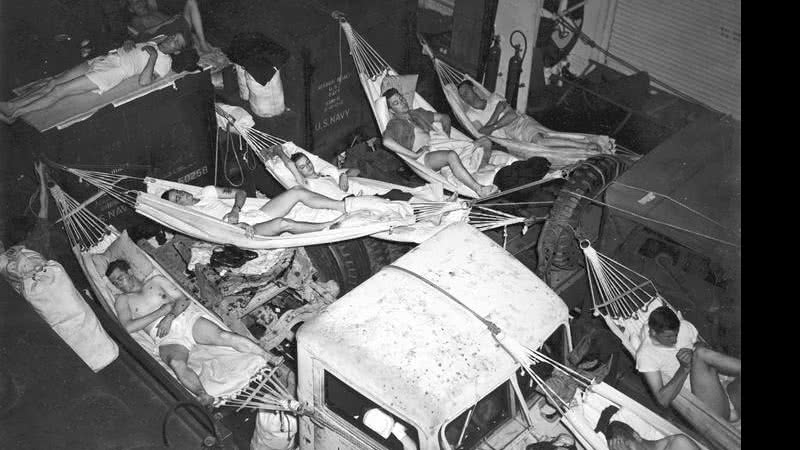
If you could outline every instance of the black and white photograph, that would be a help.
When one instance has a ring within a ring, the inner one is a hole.
[[[742,273],[741,268],[741,0],[0,0],[0,448],[27,450],[741,450]]]

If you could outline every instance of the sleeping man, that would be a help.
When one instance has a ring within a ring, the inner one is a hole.
[[[294,234],[320,231],[338,226],[340,222],[349,217],[359,217],[358,210],[363,210],[364,216],[376,213],[396,219],[413,220],[413,210],[406,204],[387,200],[371,196],[353,197],[337,200],[315,193],[302,186],[295,186],[269,200],[260,208],[245,204],[247,194],[240,189],[205,186],[196,197],[185,191],[174,189],[167,190],[162,194],[162,198],[171,202],[188,207],[207,215],[239,226],[244,229],[249,238],[255,235],[270,236],[277,236],[285,232]],[[301,221],[284,217],[298,204],[308,207],[296,214],[316,219],[323,217],[321,222]],[[337,217],[330,219],[330,213],[343,213]],[[233,199],[232,205],[221,200]]]
[[[576,149],[599,152],[611,150],[612,144],[608,137],[592,135],[553,132],[526,114],[519,114],[499,95],[492,93],[488,98],[484,99],[476,93],[473,83],[469,80],[465,80],[458,85],[458,93],[462,100],[467,104],[466,115],[481,134],[536,144],[553,148]]]
[[[285,218],[291,209],[299,203],[311,208],[328,209],[345,213],[345,202],[320,195],[300,186],[296,186],[274,197],[260,208],[249,208],[243,211],[247,199],[246,192],[240,189],[207,186],[202,189],[197,197],[179,189],[171,189],[164,192],[161,197],[176,204],[190,207],[202,213],[229,223],[239,225],[249,235],[276,236],[286,232],[297,234],[324,230],[338,222],[341,218],[323,222],[303,222]],[[232,207],[220,200],[234,199]]]
[[[264,350],[256,343],[246,337],[221,329],[207,313],[198,307],[167,279],[160,274],[143,281],[134,276],[128,262],[120,259],[110,262],[105,276],[123,293],[116,299],[115,307],[120,322],[130,334],[143,329],[155,342],[161,359],[174,371],[179,381],[188,389],[196,395],[201,404],[206,405],[213,403],[214,399],[206,392],[197,374],[187,364],[190,353],[197,345],[229,346],[242,353],[253,353],[261,356],[268,362],[276,363],[278,359]]]
[[[21,115],[49,107],[62,99],[90,92],[101,94],[111,89],[131,77],[138,76],[139,85],[146,86],[158,78],[166,75],[172,70],[180,72],[196,65],[198,55],[193,51],[180,52],[190,43],[191,36],[178,33],[157,40],[138,44],[130,43],[109,53],[84,62],[52,78],[46,80],[41,87],[8,102],[0,102],[0,119],[9,124]],[[178,53],[184,53],[178,58]]]
[[[355,176],[359,169],[348,169],[339,173],[320,173],[309,158],[301,152],[288,156],[282,146],[276,145],[267,150],[269,154],[281,160],[294,177],[296,182],[300,185],[306,187],[312,191],[337,200],[353,195],[361,195],[357,187],[350,182],[348,174]],[[396,189],[392,189],[384,194],[378,194],[374,196],[390,200],[408,201],[412,198],[411,194]]]
[[[391,118],[388,123],[383,135],[383,145],[392,151],[415,160],[421,159],[425,166],[436,171],[448,166],[452,171],[454,176],[481,197],[487,196],[498,189],[493,185],[481,185],[465,167],[456,151],[446,149],[438,150],[431,150],[431,136],[442,133],[433,127],[434,122],[438,122],[447,138],[450,136],[450,118],[445,114],[435,113],[421,108],[411,109],[403,96],[394,88],[389,88],[383,95],[386,99]],[[483,138],[473,142],[477,146],[483,148],[484,156],[480,166],[485,165],[488,161],[488,157],[491,151],[491,142]]]

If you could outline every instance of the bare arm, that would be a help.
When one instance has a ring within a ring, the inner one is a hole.
[[[671,380],[664,386],[662,382],[660,372],[647,372],[643,373],[645,379],[651,391],[660,405],[666,408],[672,402],[679,393],[685,381],[689,374],[689,369],[683,366],[681,366]]]
[[[154,311],[139,318],[133,319],[131,311],[128,303],[129,297],[128,295],[122,295],[117,299],[116,306],[119,320],[125,328],[127,332],[132,333],[143,329],[169,312],[172,306],[168,304],[163,305]]]
[[[416,160],[421,155],[403,146],[396,141],[390,137],[383,137],[383,145],[387,148],[401,155],[409,157]]]
[[[240,189],[225,187],[224,188],[216,187],[218,199],[234,199],[234,204],[231,209],[232,210],[221,219],[234,225],[239,222],[239,213],[245,202],[247,197],[245,191]]]
[[[449,115],[440,113],[434,113],[434,122],[440,122],[443,130],[448,137],[450,136],[451,126],[451,120]]]
[[[302,185],[306,185],[306,179],[298,170],[294,162],[290,159],[281,146],[276,146],[275,153],[293,175],[298,184]]]
[[[487,122],[484,126],[490,126],[494,124],[503,116],[509,112],[509,111],[514,112],[510,105],[505,101],[499,101],[496,106],[492,114]]]
[[[142,50],[148,53],[148,60],[145,67],[139,77],[139,82],[140,86],[145,86],[151,83],[155,80],[156,76],[154,74],[154,68],[157,57],[157,53],[153,46],[144,46]]]
[[[158,276],[151,279],[157,283],[172,300],[169,313],[177,316],[184,312],[191,302],[191,300],[175,285],[163,276]]]
[[[517,112],[504,101],[498,103],[492,115],[486,125],[483,126],[479,131],[485,134],[489,134],[498,129],[508,125],[518,117]]]

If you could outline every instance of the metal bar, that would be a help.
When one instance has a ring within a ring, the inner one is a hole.
[[[254,301],[251,301],[247,308],[241,313],[240,317],[243,317],[250,313],[254,310],[263,305],[274,297],[288,289],[288,285],[285,285],[274,290],[274,292],[270,292],[262,295],[257,294],[258,299]]]
[[[61,218],[60,218],[55,222],[56,224],[70,217],[86,207],[107,193],[103,191],[99,191],[99,192],[89,198],[74,209],[66,214],[63,214]]]

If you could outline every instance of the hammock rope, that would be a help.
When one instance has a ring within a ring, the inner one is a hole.
[[[616,186],[620,186],[641,192],[643,192],[664,198],[684,208],[702,218],[736,235],[739,236],[740,234],[734,230],[730,230],[718,221],[683,203],[667,195],[650,190],[615,181],[614,183]]]
[[[220,407],[225,406],[236,407],[236,413],[243,409],[264,410],[276,412],[284,412],[297,413],[304,409],[302,404],[294,397],[277,377],[278,365],[264,368],[252,378],[250,383],[237,393],[224,397],[216,398],[215,406]]]
[[[631,269],[596,251],[588,240],[584,240],[579,243],[584,254],[590,285],[590,291],[594,306],[595,315],[610,315],[615,318],[628,319],[636,316],[639,311],[646,311],[650,303],[657,298],[661,297],[653,282],[643,275]]]
[[[569,194],[589,201],[599,205],[608,207],[626,214],[651,222],[662,225],[714,241],[723,244],[737,248],[741,248],[741,244],[714,237],[707,234],[696,231],[660,220],[647,217],[625,209],[601,201],[591,197],[586,196],[573,192],[569,192]]]
[[[108,227],[101,219],[62,190],[60,186],[54,183],[50,190],[51,195],[61,216],[64,229],[71,245],[79,247],[82,251],[86,251],[102,239],[108,232]]]

